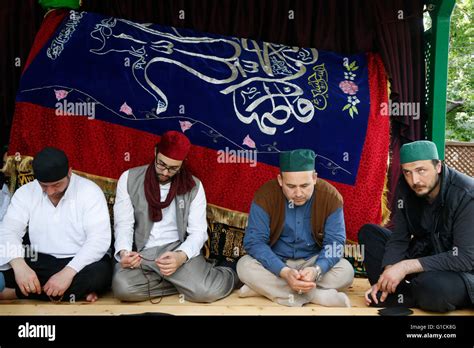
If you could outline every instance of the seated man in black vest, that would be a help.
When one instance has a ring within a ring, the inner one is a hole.
[[[442,164],[439,159],[437,149],[434,143],[427,141],[416,141],[402,146],[400,153],[400,161],[403,175],[398,185],[398,199],[394,216],[394,226],[392,231],[374,224],[364,225],[359,232],[359,243],[365,245],[365,265],[369,280],[372,286],[365,295],[367,305],[382,307],[402,306],[407,307],[418,307],[422,309],[439,312],[445,312],[473,305],[474,298],[474,179]]]
[[[190,142],[184,134],[174,131],[164,133],[155,150],[155,158],[151,164],[130,169],[123,173],[118,181],[116,198],[114,209],[116,258],[119,262],[116,266],[112,287],[116,297],[125,301],[141,301],[165,295],[180,293],[181,299],[196,302],[212,302],[229,295],[238,281],[237,274],[229,267],[215,267],[204,259],[201,250],[207,239],[206,200],[203,184],[189,172],[185,161],[191,146]]]

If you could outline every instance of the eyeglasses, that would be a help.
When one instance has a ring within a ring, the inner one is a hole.
[[[179,171],[179,170],[181,166],[168,166],[164,163],[163,162],[158,160],[158,158],[156,158],[155,163],[156,169],[157,167],[160,171],[164,171],[166,169],[170,174],[174,174]]]

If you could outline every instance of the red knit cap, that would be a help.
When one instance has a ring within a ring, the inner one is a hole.
[[[176,131],[169,131],[163,134],[158,144],[158,151],[165,156],[174,160],[183,161],[187,156],[189,152],[191,145],[189,140],[183,133]]]

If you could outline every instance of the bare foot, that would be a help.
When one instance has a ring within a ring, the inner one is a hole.
[[[98,297],[96,293],[92,292],[93,293],[88,294],[86,298],[86,301],[89,302],[93,303],[94,302],[98,300]]]
[[[10,300],[17,299],[16,292],[15,294],[15,289],[11,288],[3,288],[5,289],[1,292],[0,293],[0,300]]]

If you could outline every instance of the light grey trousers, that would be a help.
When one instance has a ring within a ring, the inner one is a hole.
[[[347,305],[348,298],[343,294],[338,294],[335,290],[325,292],[320,290],[332,289],[339,290],[344,290],[352,284],[354,276],[354,271],[352,266],[347,260],[343,258],[330,269],[317,284],[317,287],[307,293],[299,294],[292,290],[284,279],[275,275],[264,267],[261,263],[249,255],[245,255],[239,261],[237,265],[237,272],[241,281],[251,289],[256,292],[281,305],[298,307],[310,302],[328,306],[342,306]],[[289,260],[285,263],[288,267],[299,270],[309,266],[314,266],[317,256],[315,256],[307,260],[302,259],[298,260]]]
[[[209,303],[228,296],[233,290],[238,280],[237,276],[231,268],[225,267],[217,267],[207,261],[201,254],[187,261],[170,276],[163,276],[155,262],[142,260],[140,267],[134,269],[124,268],[117,262],[112,282],[112,287],[115,297],[123,301],[142,301],[157,297],[180,293],[180,301],[202,302]],[[167,251],[175,250],[181,243],[177,242],[166,245],[147,249],[140,252],[144,258],[154,260]]]

